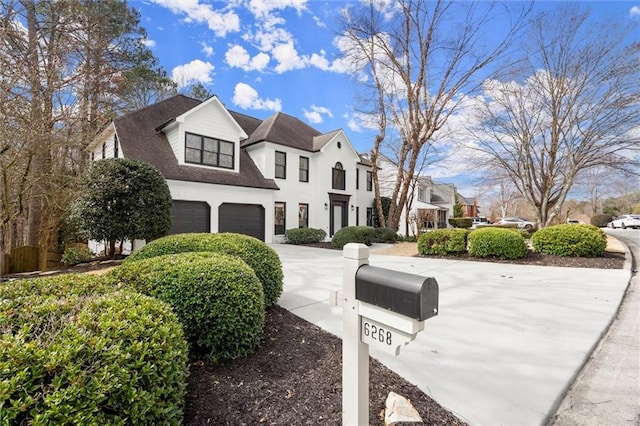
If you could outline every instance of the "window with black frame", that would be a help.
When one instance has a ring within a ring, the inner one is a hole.
[[[234,169],[234,143],[191,133],[185,133],[185,162],[188,163],[204,165],[230,169]]]
[[[309,158],[301,156],[299,158],[299,181],[302,182],[309,182]]]
[[[286,203],[280,202],[276,202],[274,206],[274,235],[284,235],[286,230]]]
[[[299,204],[299,215],[298,213],[299,222],[298,227],[301,228],[308,228],[308,204],[301,204],[303,203]]]
[[[277,151],[275,153],[275,171],[274,176],[277,178],[286,179],[286,153]]]
[[[345,171],[341,163],[337,162],[332,170],[332,189],[345,190]]]

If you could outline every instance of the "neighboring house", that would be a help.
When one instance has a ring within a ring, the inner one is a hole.
[[[471,198],[465,197],[458,193],[458,199],[462,207],[463,217],[479,217],[479,207],[475,198]]]
[[[114,119],[89,146],[92,160],[120,157],[144,161],[157,167],[166,179],[173,201],[171,234],[189,232],[236,232],[254,236],[266,242],[283,242],[286,229],[305,227],[324,229],[329,237],[344,226],[370,224],[374,193],[371,184],[371,163],[356,153],[343,129],[323,134],[295,117],[279,112],[263,120],[229,110],[214,96],[204,102],[178,95],[166,100]]]
[[[407,210],[403,209],[398,232],[404,235],[416,235],[427,230],[444,228],[448,228],[448,220],[453,214],[453,207],[455,200],[455,188],[454,184],[435,182],[428,176],[417,176],[413,183],[414,188],[409,190],[409,197],[413,192],[413,197],[409,205],[409,216],[407,221]],[[378,173],[380,184],[381,196],[391,197],[398,170],[398,165],[383,155],[378,156]]]

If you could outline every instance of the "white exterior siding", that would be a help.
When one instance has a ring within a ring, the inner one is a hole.
[[[210,224],[212,233],[218,232],[218,227],[219,219],[218,214],[220,205],[224,203],[253,204],[263,205],[265,212],[265,241],[269,243],[273,242],[273,191],[269,190],[253,188],[240,188],[232,186],[219,185],[194,182],[167,180],[171,195],[173,200],[192,201],[203,201],[208,203],[211,209],[211,219]]]

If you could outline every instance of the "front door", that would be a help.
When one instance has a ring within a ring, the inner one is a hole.
[[[349,226],[348,219],[348,207],[351,195],[341,194],[329,193],[329,205],[330,225],[329,229],[331,237],[338,231],[344,227]]]
[[[345,202],[332,201],[331,205],[330,214],[330,232],[331,236],[332,236],[341,229],[346,226],[348,226],[347,205]]]

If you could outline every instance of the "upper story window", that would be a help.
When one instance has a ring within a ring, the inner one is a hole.
[[[367,171],[366,174],[366,190],[368,191],[372,191],[373,189],[373,182],[372,173],[371,171]]]
[[[425,202],[427,202],[426,192],[426,188],[421,186],[418,189],[418,201]]]
[[[343,190],[345,189],[345,172],[341,163],[337,162],[332,170],[332,189],[336,189]]]
[[[359,179],[360,171],[359,169],[356,169],[356,190],[360,189],[359,188],[359,183],[360,177]]]
[[[103,142],[102,147],[102,159],[105,159],[106,157],[106,142]]]
[[[190,163],[212,166],[230,169],[234,169],[234,143],[207,137],[190,133],[186,133],[185,152],[185,162]]]
[[[286,153],[277,151],[275,153],[275,177],[277,178],[286,179]]]
[[[299,158],[299,181],[302,182],[309,182],[309,158],[301,156]]]
[[[119,150],[118,139],[117,135],[114,134],[114,158],[118,158],[119,156]]]

